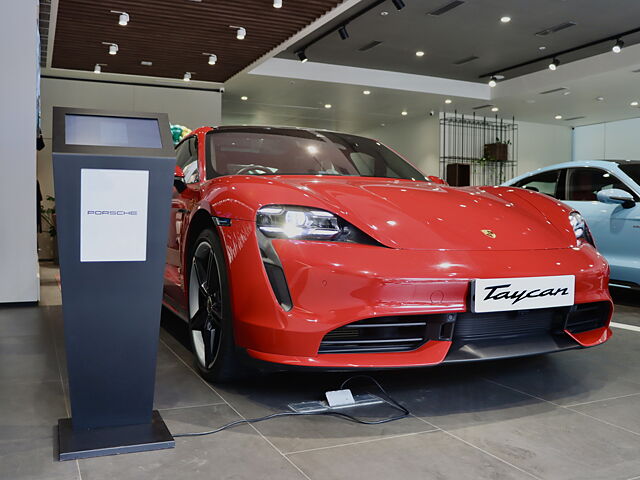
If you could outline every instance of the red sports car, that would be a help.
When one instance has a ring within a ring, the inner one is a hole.
[[[193,349],[202,375],[211,381],[233,378],[244,352],[255,359],[278,364],[336,369],[362,367],[381,368],[418,366],[529,355],[597,345],[609,340],[612,304],[608,291],[609,266],[596,249],[581,215],[549,197],[531,191],[506,187],[450,187],[436,177],[427,178],[393,151],[374,140],[347,134],[298,128],[244,127],[198,128],[177,146],[176,188],[173,197],[164,293],[164,304],[188,322]]]

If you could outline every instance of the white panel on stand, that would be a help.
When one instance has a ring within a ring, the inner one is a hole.
[[[98,169],[81,169],[81,201],[80,262],[146,261],[148,195],[149,171]]]

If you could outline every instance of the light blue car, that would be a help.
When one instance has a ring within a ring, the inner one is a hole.
[[[586,220],[599,250],[607,259],[611,267],[611,286],[640,289],[640,203],[640,161],[587,161],[562,163],[542,168],[517,177],[505,183],[506,186],[515,186],[540,192],[557,198],[581,213]]]

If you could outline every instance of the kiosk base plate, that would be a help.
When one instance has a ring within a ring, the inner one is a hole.
[[[146,424],[115,427],[110,427],[82,430],[73,430],[70,418],[60,419],[58,423],[59,459],[61,461],[155,450],[175,448],[175,441],[157,410],[153,410],[151,423]]]

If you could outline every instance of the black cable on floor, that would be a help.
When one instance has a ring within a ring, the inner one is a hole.
[[[179,434],[172,435],[175,438],[204,436],[214,434],[234,427],[243,424],[252,424],[279,417],[296,416],[332,416],[337,417],[360,424],[371,425],[376,425],[383,424],[399,420],[408,417],[410,414],[409,410],[391,397],[385,389],[372,377],[368,375],[356,375],[349,378],[342,383],[340,389],[342,389],[350,382],[355,379],[361,378],[370,380],[374,383],[386,398],[385,402],[395,409],[402,413],[395,416],[377,420],[364,420],[349,414],[343,412],[333,411],[307,412],[280,412],[252,419],[243,419],[232,422],[210,431]]]

